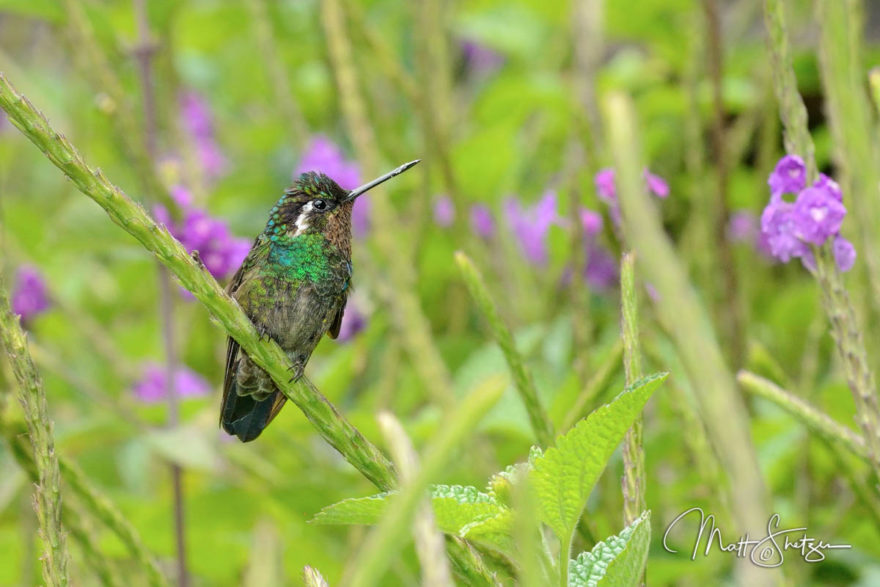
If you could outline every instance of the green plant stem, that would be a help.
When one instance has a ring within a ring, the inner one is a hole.
[[[816,265],[816,275],[822,294],[823,307],[831,323],[831,332],[836,344],[856,407],[856,419],[863,432],[874,470],[880,477],[880,414],[874,377],[869,366],[860,327],[839,271],[827,245],[813,249]],[[774,80],[784,126],[784,133],[787,152],[801,155],[807,167],[807,184],[812,183],[817,176],[813,143],[808,129],[806,109],[799,93],[789,51],[783,3],[779,0],[765,0],[765,22],[770,35],[774,69]]]
[[[513,336],[501,317],[497,308],[479,271],[467,255],[460,251],[455,253],[456,263],[471,295],[475,300],[491,330],[492,334],[502,351],[513,378],[515,387],[520,396],[527,411],[531,425],[539,444],[545,447],[552,445],[554,435],[552,424],[540,401],[531,372],[527,368],[524,360],[516,348]]]
[[[416,276],[411,252],[401,240],[399,226],[389,200],[383,190],[374,190],[370,195],[375,223],[375,240],[381,255],[387,262],[389,282],[389,302],[397,331],[412,361],[414,367],[432,400],[445,409],[450,408],[454,400],[450,375],[431,336],[430,325],[421,308],[415,293]],[[320,3],[322,24],[326,35],[329,55],[338,88],[344,120],[359,159],[368,173],[375,174],[378,170],[378,145],[368,118],[353,64],[352,51],[340,0],[325,0]]]
[[[138,533],[109,499],[92,485],[88,479],[76,465],[64,458],[59,458],[59,464],[64,480],[68,485],[72,495],[78,498],[79,505],[107,527],[120,541],[143,569],[147,576],[148,582],[152,587],[166,587],[170,585],[163,575],[153,554],[147,549]],[[12,453],[23,470],[36,482],[38,473],[33,458],[32,447],[13,429],[5,427],[3,431]],[[64,520],[79,519],[78,515],[68,514],[69,505],[65,504],[63,516]]]
[[[637,254],[645,280],[653,284],[658,292],[657,311],[662,324],[669,331],[692,381],[700,415],[704,422],[713,447],[729,477],[736,481],[736,490],[727,487],[736,521],[742,532],[758,532],[766,528],[766,513],[769,503],[752,443],[747,414],[707,316],[668,237],[664,233],[655,205],[644,191],[638,134],[632,101],[624,95],[612,94],[607,101],[605,110],[610,146],[617,173],[618,190],[626,241]],[[763,585],[773,583],[776,573],[742,562],[737,568],[738,580],[744,584]]]
[[[795,417],[813,431],[830,441],[838,443],[850,452],[857,456],[870,462],[869,454],[866,446],[865,439],[850,429],[835,421],[820,410],[792,393],[781,388],[771,381],[748,371],[740,371],[737,375],[737,380],[743,389],[754,395],[767,399]]]
[[[624,253],[621,264],[621,330],[622,334],[625,381],[627,386],[633,385],[643,374],[641,353],[639,341],[638,310],[638,298],[635,281],[634,258],[633,253]],[[624,500],[624,521],[627,526],[635,522],[646,508],[645,493],[645,473],[644,452],[642,444],[643,423],[641,415],[638,415],[626,435],[623,444],[623,454],[624,470],[622,482],[622,489]]]
[[[413,535],[417,554],[422,570],[422,585],[429,587],[445,587],[453,585],[447,559],[444,555],[444,535],[437,529],[429,494],[426,492],[418,507],[413,526]],[[380,426],[400,475],[402,487],[411,482],[417,474],[419,466],[418,456],[401,423],[389,412],[380,412],[378,416]]]
[[[6,288],[0,282],[0,338],[17,380],[17,398],[23,409],[31,445],[37,476],[34,492],[34,504],[39,524],[41,538],[44,544],[42,562],[43,580],[50,586],[66,586],[70,582],[68,569],[69,555],[61,515],[62,501],[58,460],[54,444],[53,427],[43,386],[27,348],[26,336],[20,325],[18,317],[12,313]]]
[[[351,572],[350,577],[344,584],[353,587],[364,587],[377,585],[392,556],[397,552],[419,504],[423,499],[431,481],[447,466],[456,449],[468,435],[472,434],[480,420],[500,398],[504,389],[502,379],[495,377],[486,381],[469,394],[444,420],[437,433],[425,450],[421,468],[409,483],[404,484],[398,495],[393,498],[392,505],[377,527],[372,532],[350,565]]]

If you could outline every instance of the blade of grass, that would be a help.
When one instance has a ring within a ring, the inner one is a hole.
[[[626,385],[631,387],[642,375],[642,360],[639,342],[638,309],[638,299],[635,282],[634,255],[628,252],[624,254],[621,263],[621,329],[623,344],[623,353]],[[642,445],[642,431],[643,427],[642,416],[638,415],[626,435],[623,444],[623,455],[624,469],[622,481],[622,491],[624,499],[624,523],[628,526],[638,519],[646,508],[645,495],[645,472],[644,453]]]
[[[479,421],[500,398],[504,388],[501,377],[493,377],[480,385],[465,398],[456,409],[448,414],[433,440],[425,449],[421,468],[411,481],[403,485],[398,496],[393,499],[393,505],[377,527],[371,533],[350,565],[349,578],[344,584],[353,587],[363,587],[377,585],[391,558],[398,552],[419,504],[423,499],[431,481],[435,479],[448,464],[457,448],[474,430]]]
[[[629,98],[620,94],[613,94],[607,99],[605,111],[611,147],[618,179],[619,196],[626,239],[638,256],[645,279],[655,287],[658,293],[657,310],[664,327],[669,330],[692,380],[699,407],[713,446],[730,478],[736,480],[736,491],[728,489],[734,514],[742,531],[759,532],[766,525],[766,513],[769,503],[752,443],[747,413],[722,354],[706,313],[689,281],[685,270],[663,229],[656,209],[644,191],[640,150],[633,106]],[[743,562],[738,567],[739,580],[746,584],[761,585],[773,583],[775,574]]]
[[[34,506],[39,524],[40,535],[43,542],[42,570],[44,582],[51,586],[66,586],[70,582],[68,565],[69,556],[61,514],[62,500],[58,459],[54,446],[53,425],[48,412],[48,405],[42,383],[27,348],[26,337],[17,317],[12,312],[7,291],[4,284],[0,281],[0,338],[18,384],[16,388],[17,398],[23,409],[28,430],[37,477],[37,481],[34,487]]]
[[[479,271],[467,255],[460,251],[455,253],[455,260],[470,293],[476,302],[490,328],[491,333],[500,347],[512,375],[515,387],[520,396],[527,411],[531,425],[539,444],[545,447],[552,445],[554,435],[552,424],[539,399],[532,374],[527,368],[524,360],[516,348],[513,336],[501,317],[497,308]]]

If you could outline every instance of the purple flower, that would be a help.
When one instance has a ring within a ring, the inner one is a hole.
[[[616,177],[615,170],[611,168],[604,168],[595,174],[594,181],[598,198],[609,205],[609,213],[616,226],[620,224],[620,210],[616,192]],[[659,198],[664,199],[669,196],[669,187],[666,181],[659,176],[650,172],[646,167],[643,174],[648,190]]]
[[[783,194],[796,194],[803,190],[806,185],[806,168],[803,160],[798,155],[785,155],[777,164],[774,170],[770,175],[768,180],[768,184],[771,190],[771,200],[776,199],[780,199]]]
[[[504,64],[504,57],[496,51],[479,42],[465,39],[459,42],[467,66],[476,73],[481,74],[486,74],[494,72]]]
[[[455,206],[451,199],[447,196],[440,196],[435,200],[433,210],[434,223],[441,227],[448,227],[453,224],[455,217]]]
[[[333,142],[323,135],[314,135],[310,141],[293,175],[294,179],[304,172],[314,171],[323,173],[331,178],[344,189],[350,190],[361,185],[361,176],[358,164],[345,158],[341,150]],[[370,225],[370,200],[363,197],[356,200],[352,212],[352,223],[354,235],[358,237],[363,237],[368,233]]]
[[[324,173],[331,178],[344,189],[349,190],[353,189],[361,184],[361,177],[359,167],[357,163],[346,160],[341,150],[324,135],[315,135],[310,141],[294,173],[294,179],[302,173],[312,171]]]
[[[761,236],[769,247],[771,254],[785,263],[793,257],[799,257],[808,269],[815,271],[815,258],[809,245],[822,246],[833,237],[832,250],[836,263],[842,272],[849,270],[854,263],[856,254],[853,245],[838,235],[847,210],[842,203],[842,193],[836,182],[822,173],[812,186],[805,187],[805,167],[802,160],[796,156],[787,155],[780,160],[767,182],[771,190],[771,199],[761,216]],[[794,203],[789,203],[782,199],[783,193],[798,193]]]
[[[27,322],[48,309],[51,305],[48,295],[46,284],[40,272],[36,267],[29,265],[22,265],[17,272],[15,284],[11,296],[11,304],[12,312],[20,316],[23,323]]]
[[[832,250],[835,261],[840,271],[845,272],[850,270],[854,265],[856,257],[856,252],[851,242],[838,235],[835,238],[832,244]]]
[[[495,230],[495,225],[493,216],[491,210],[486,206],[481,204],[477,204],[471,207],[470,219],[472,228],[474,232],[484,239],[488,240],[493,237]]]
[[[163,206],[156,206],[155,213],[158,221],[166,225],[173,236],[179,240],[189,252],[198,251],[200,258],[210,273],[217,279],[226,278],[238,268],[250,249],[250,242],[246,239],[234,237],[225,222],[211,217],[204,211],[191,206],[191,196],[185,188],[178,186],[171,189],[171,195],[181,208],[182,220],[173,223],[168,212]]]
[[[506,199],[504,205],[504,211],[509,226],[518,240],[522,252],[528,261],[536,265],[542,266],[546,264],[547,260],[546,237],[550,226],[558,221],[556,209],[556,193],[549,189],[533,207],[524,209],[518,200],[513,197]]]
[[[587,256],[587,264],[585,270],[585,278],[590,287],[599,291],[606,291],[616,287],[619,282],[619,274],[618,265],[615,259],[609,251],[599,245],[593,244],[588,247]]]
[[[761,231],[766,238],[772,255],[783,262],[787,262],[794,257],[801,257],[810,249],[796,235],[795,231],[797,223],[794,217],[794,205],[780,200],[775,202],[771,201],[764,210],[761,217]]]
[[[346,342],[351,340],[367,327],[367,318],[356,303],[354,299],[351,299],[346,306],[340,328],[339,334],[337,340],[341,342]]]
[[[189,91],[182,94],[179,99],[180,107],[179,113],[182,126],[192,138],[196,148],[196,152],[206,178],[210,180],[216,179],[224,174],[227,168],[227,160],[216,142],[211,110],[207,102],[196,92]]]
[[[602,232],[603,220],[601,214],[586,208],[580,208],[580,217],[585,236],[589,239],[595,237]]]
[[[846,208],[829,190],[816,187],[810,187],[800,192],[794,204],[793,215],[796,224],[795,229],[796,236],[806,242],[821,246],[830,237],[839,233],[842,222],[846,214]]]
[[[155,403],[167,398],[165,371],[164,367],[156,363],[149,363],[145,366],[142,378],[132,386],[132,391],[137,399],[145,403]],[[207,381],[196,372],[184,366],[179,366],[174,374],[174,393],[181,398],[204,396],[210,392],[211,388]]]
[[[754,241],[758,233],[758,220],[752,212],[747,210],[740,210],[733,213],[730,218],[728,223],[727,234],[729,240],[733,242],[745,242],[749,243]]]

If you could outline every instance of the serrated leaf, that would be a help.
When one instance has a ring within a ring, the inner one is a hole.
[[[555,446],[546,450],[543,455],[534,455],[530,460],[533,466],[532,479],[540,505],[543,520],[554,532],[564,545],[569,543],[587,498],[616,448],[652,393],[666,378],[667,374],[655,374],[641,379],[626,389],[611,402],[597,409],[563,436],[557,438]]]
[[[471,486],[445,485],[436,485],[431,488],[432,502],[436,523],[440,530],[450,534],[459,535],[464,526],[497,515],[507,510],[491,496]],[[388,507],[389,499],[395,492],[390,492],[362,498],[350,498],[324,508],[312,519],[314,523],[333,525],[370,525],[378,523]]]
[[[644,569],[648,553],[651,533],[650,522],[650,512],[646,511],[629,526],[618,534],[596,544],[590,552],[583,552],[576,559],[571,561],[569,568],[569,579],[568,583],[570,587],[629,587],[636,584]]]
[[[512,555],[514,551],[514,544],[512,538],[512,533],[514,516],[512,510],[504,508],[496,514],[471,523],[462,527],[458,535],[462,537],[488,546],[502,553]]]

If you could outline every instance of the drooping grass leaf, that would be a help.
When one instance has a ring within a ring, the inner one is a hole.
[[[645,511],[639,518],[618,534],[596,544],[591,551],[581,553],[576,559],[571,561],[569,568],[569,587],[628,587],[636,584],[644,569],[648,554],[651,532],[649,511]]]
[[[667,374],[654,374],[641,379],[625,390],[610,403],[596,410],[564,435],[557,438],[555,446],[546,450],[543,455],[531,459],[533,467],[532,478],[540,504],[543,521],[553,530],[564,546],[568,544],[583,509],[586,500],[608,461],[629,427],[655,389],[665,380]]]

